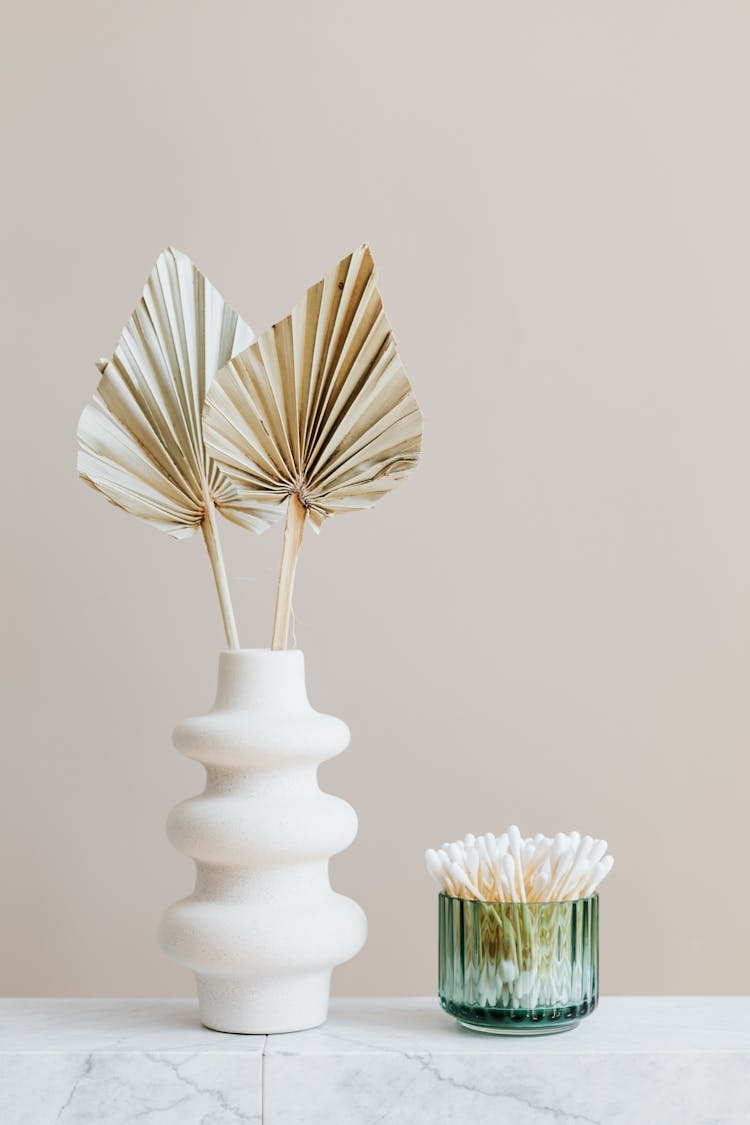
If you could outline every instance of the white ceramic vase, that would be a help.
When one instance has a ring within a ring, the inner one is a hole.
[[[353,842],[357,828],[356,814],[346,802],[319,790],[317,765],[343,751],[350,740],[347,726],[341,720],[314,712],[307,699],[301,651],[242,650],[221,653],[216,701],[208,714],[180,723],[173,734],[176,749],[206,766],[205,792],[176,806],[168,818],[167,833],[175,848],[196,860],[195,892],[167,909],[159,931],[164,953],[195,972],[202,1023],[216,1030],[239,1033],[269,1033],[299,1030],[319,1025],[327,1016],[331,968],[357,954],[366,938],[366,919],[359,905],[331,890],[327,860]]]

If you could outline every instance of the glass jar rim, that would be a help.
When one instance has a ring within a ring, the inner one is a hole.
[[[571,906],[587,902],[598,901],[599,896],[598,891],[583,898],[573,899],[553,900],[534,902],[526,902],[503,900],[490,900],[471,898],[464,898],[460,896],[451,896],[440,890],[439,898],[451,902],[460,902],[475,906],[503,906],[520,906],[530,909],[536,909],[553,906]]]

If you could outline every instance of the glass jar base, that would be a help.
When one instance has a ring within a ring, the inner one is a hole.
[[[580,1020],[569,1020],[558,1024],[521,1027],[517,1026],[492,1026],[485,1024],[476,1024],[457,1018],[459,1024],[468,1030],[488,1035],[508,1037],[534,1037],[564,1033],[579,1026]]]

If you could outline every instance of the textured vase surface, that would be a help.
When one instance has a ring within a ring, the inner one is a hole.
[[[357,903],[332,891],[328,873],[328,858],[346,848],[356,836],[357,817],[347,802],[321,791],[316,777],[319,764],[346,749],[350,731],[342,720],[313,711],[306,694],[303,654],[299,651],[242,650],[221,653],[216,702],[207,714],[181,722],[173,733],[176,749],[206,766],[206,785],[203,793],[178,805],[169,816],[167,830],[172,845],[197,863],[195,891],[165,911],[159,938],[166,954],[195,972],[201,1019],[207,1027],[226,1032],[261,1034],[300,1030],[321,1024],[327,1016],[331,968],[353,957],[365,943],[366,919]]]

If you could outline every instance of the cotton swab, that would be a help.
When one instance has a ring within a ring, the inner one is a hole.
[[[448,896],[485,901],[531,903],[566,901],[591,896],[612,868],[614,860],[607,852],[607,842],[575,831],[548,837],[540,833],[524,839],[516,825],[512,825],[498,836],[488,833],[478,837],[468,833],[463,840],[445,843],[438,849],[426,849],[425,860],[428,872]]]

